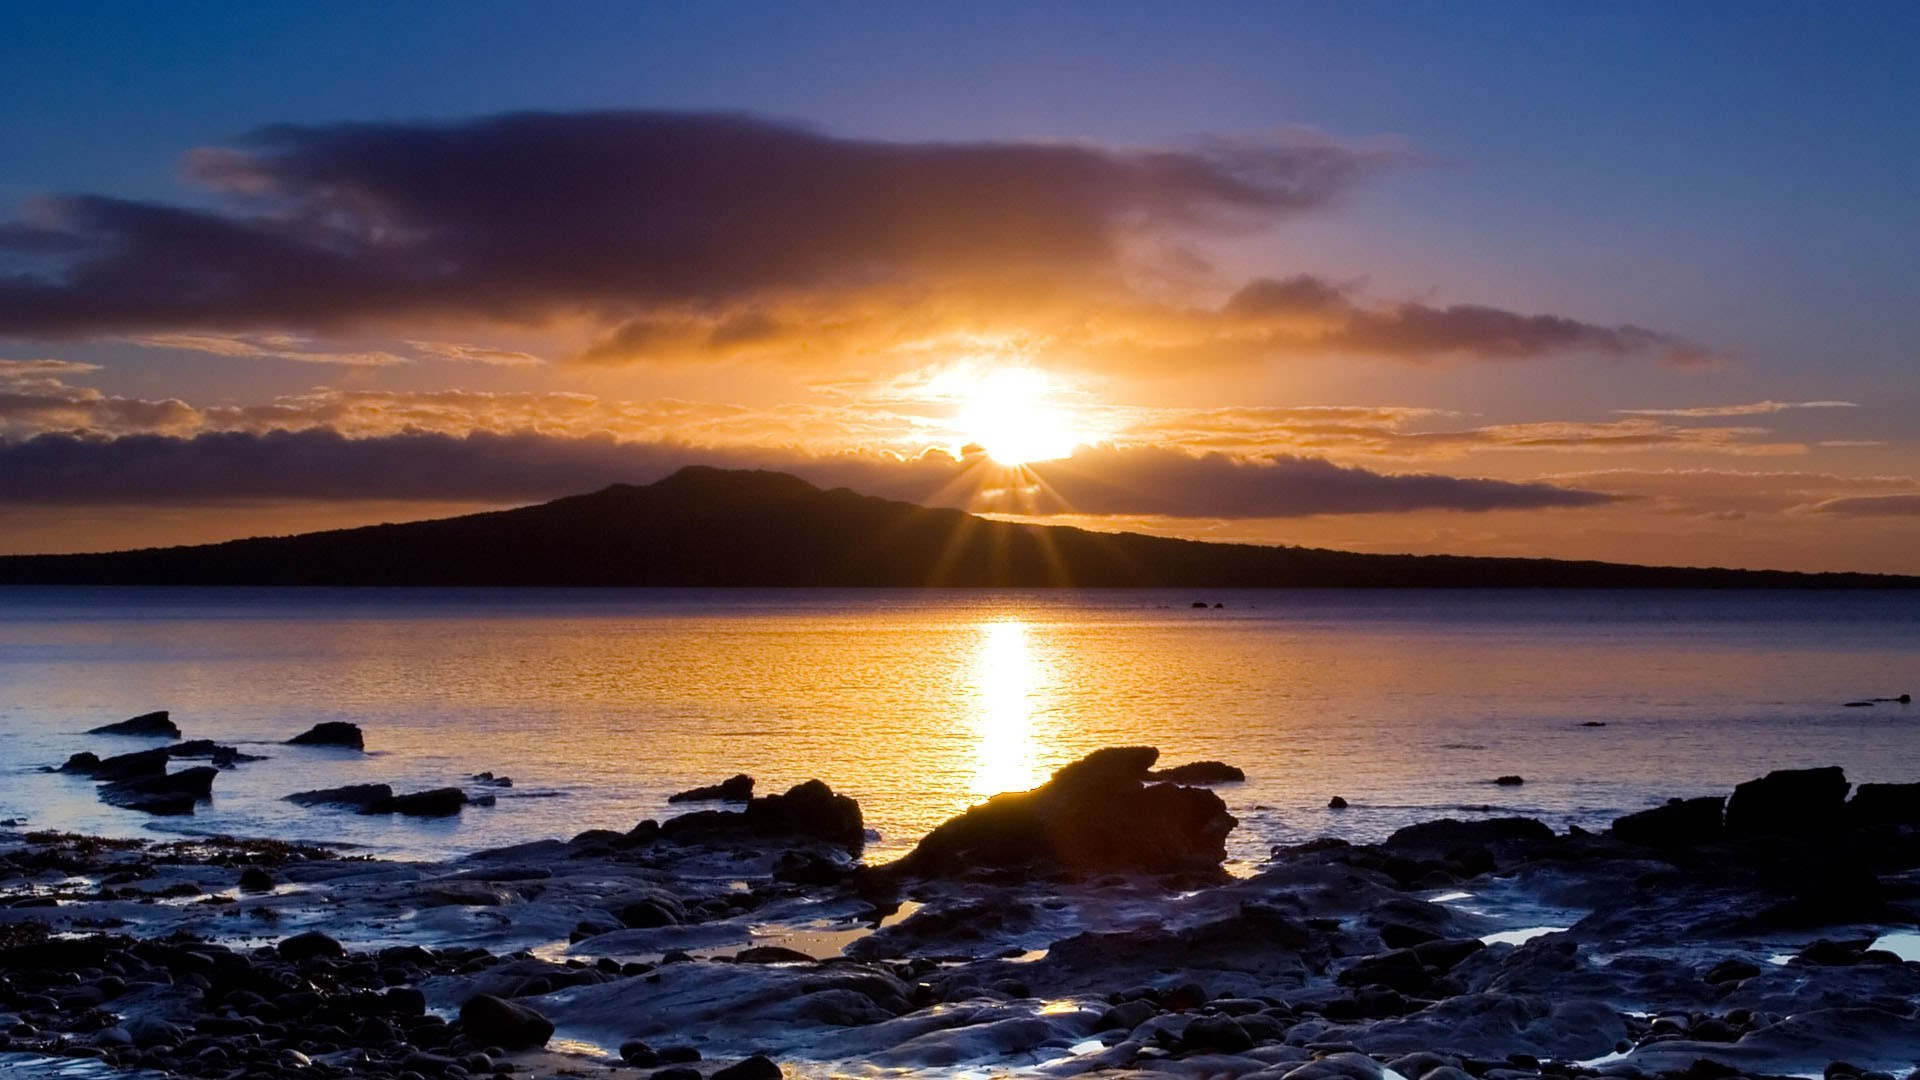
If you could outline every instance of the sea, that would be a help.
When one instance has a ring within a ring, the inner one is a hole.
[[[323,842],[373,856],[434,859],[669,815],[668,794],[745,771],[764,795],[814,777],[861,802],[874,860],[899,854],[944,819],[996,793],[1033,787],[1066,762],[1104,745],[1156,745],[1164,766],[1211,758],[1243,768],[1247,781],[1216,788],[1240,823],[1229,844],[1235,867],[1253,867],[1275,846],[1328,835],[1370,841],[1417,820],[1519,814],[1586,829],[1671,798],[1717,793],[1773,769],[1840,764],[1854,782],[1920,781],[1920,705],[1846,703],[1920,691],[1920,592],[1432,591],[539,590],[0,588],[0,817],[31,828],[166,839],[218,834]],[[189,817],[150,817],[99,803],[89,780],[48,771],[76,751],[125,752],[160,743],[84,731],[157,708],[169,710],[187,738],[211,738],[264,758],[221,772],[211,801]],[[404,791],[457,784],[497,798],[450,819],[420,820],[296,806],[282,796],[305,789],[377,781]],[[367,752],[282,745],[313,724],[340,719],[364,729]],[[493,788],[470,778],[488,771],[513,783]]]

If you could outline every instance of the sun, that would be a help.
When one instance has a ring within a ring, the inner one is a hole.
[[[1060,403],[1061,388],[1044,372],[1030,368],[999,368],[973,377],[960,392],[960,405],[954,420],[955,432],[962,441],[979,446],[993,462],[1007,467],[1066,458],[1085,440],[1072,413]]]

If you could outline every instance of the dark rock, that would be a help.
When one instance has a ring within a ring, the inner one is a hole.
[[[709,1080],[781,1080],[783,1073],[780,1066],[765,1056],[756,1054],[737,1063],[715,1071]]]
[[[275,948],[281,958],[290,962],[295,962],[314,957],[338,958],[345,955],[345,949],[338,941],[320,931],[310,931],[282,939]]]
[[[1718,839],[1723,834],[1723,810],[1726,800],[1722,797],[1710,796],[1686,800],[1673,799],[1661,806],[1627,815],[1615,820],[1608,831],[1613,837],[1624,842],[1663,848],[1688,847]]]
[[[243,892],[269,892],[277,885],[273,875],[263,868],[255,866],[246,868],[239,877],[238,886]]]
[[[1499,786],[1522,786],[1525,782],[1524,778],[1518,775],[1512,774],[1507,774],[1496,778],[1493,783]]]
[[[1194,1018],[1185,1028],[1181,1036],[1181,1046],[1189,1051],[1212,1052],[1233,1054],[1251,1050],[1255,1044],[1253,1038],[1238,1021],[1228,1015],[1202,1015]]]
[[[98,780],[113,781],[145,776],[161,775],[165,773],[169,756],[167,748],[157,748],[150,750],[113,756],[103,759],[89,752],[76,753],[63,765],[60,771],[78,773]]]
[[[1475,821],[1440,819],[1403,827],[1392,834],[1382,846],[1391,849],[1441,852],[1458,847],[1504,844],[1531,844],[1550,841],[1555,837],[1550,827],[1534,818],[1509,817]]]
[[[658,1055],[661,1061],[670,1064],[686,1064],[699,1061],[703,1058],[699,1049],[691,1045],[677,1044],[663,1047],[658,1050]]]
[[[472,775],[470,779],[475,782],[489,786],[503,788],[510,788],[514,787],[512,777],[498,776],[489,770]]]
[[[1859,785],[1846,807],[1848,819],[1857,824],[1920,824],[1920,783],[1871,783]]]
[[[161,815],[175,816],[193,813],[194,804],[211,798],[211,785],[219,770],[209,766],[198,766],[177,772],[148,776],[139,776],[104,784],[98,790],[99,798],[110,805]]]
[[[624,926],[633,929],[648,929],[681,924],[684,920],[684,911],[680,909],[678,904],[663,898],[648,897],[622,906],[616,913]]]
[[[1159,752],[1153,747],[1124,747],[1100,750],[1057,771],[1048,783],[1031,791],[998,795],[937,827],[891,869],[911,875],[948,876],[983,867],[1034,867],[1086,872],[1132,872],[1163,873],[1216,870],[1225,857],[1225,837],[1237,823],[1218,796],[1203,789],[1144,782]]]
[[[1379,932],[1382,942],[1391,949],[1404,949],[1440,939],[1441,935],[1430,930],[1397,922],[1388,922],[1381,925]]]
[[[360,809],[363,814],[395,814],[426,817],[442,817],[456,815],[470,800],[462,789],[453,786],[397,795],[368,804]]]
[[[836,844],[857,853],[865,844],[864,822],[858,803],[852,798],[834,793],[828,785],[816,779],[804,782],[779,795],[750,799],[743,811],[699,811],[670,819],[659,827],[661,837],[686,842],[718,842],[745,837],[764,839],[814,839]]]
[[[286,801],[302,805],[344,805],[364,808],[393,799],[393,789],[387,784],[361,784],[298,792],[282,797]]]
[[[508,1050],[532,1049],[544,1046],[553,1034],[554,1026],[548,1019],[532,1008],[488,994],[479,994],[465,1002],[460,1008],[459,1023],[471,1036]]]
[[[740,963],[769,964],[799,963],[812,964],[819,963],[818,959],[801,951],[779,946],[754,946],[743,949],[734,956],[735,961]]]
[[[1726,807],[1726,828],[1730,834],[1766,834],[1817,831],[1834,828],[1841,823],[1850,784],[1838,765],[1821,768],[1773,771],[1761,778],[1745,782],[1736,787]]]
[[[1730,958],[1716,964],[1701,975],[1704,982],[1715,984],[1740,981],[1760,975],[1763,971],[1760,967],[1747,961],[1736,958]]]
[[[743,802],[751,800],[754,781],[752,776],[742,773],[729,778],[717,784],[694,788],[671,795],[667,802],[674,803],[697,801],[736,801]]]
[[[1348,801],[1339,795],[1331,797],[1326,807],[1331,810],[1340,810],[1347,809],[1349,805]]]
[[[636,1039],[623,1042],[618,1049],[618,1053],[623,1062],[639,1067],[652,1067],[659,1064],[658,1054],[646,1042]]]
[[[179,728],[171,721],[169,711],[159,710],[122,721],[90,729],[85,734],[162,737],[176,739],[182,737]]]
[[[1213,760],[1204,760],[1149,772],[1146,778],[1150,782],[1159,782],[1194,785],[1204,785],[1245,782],[1246,777],[1244,771],[1237,767]]]
[[[306,731],[287,740],[289,745],[331,746],[364,749],[364,741],[361,729],[353,723],[336,721],[318,723]]]

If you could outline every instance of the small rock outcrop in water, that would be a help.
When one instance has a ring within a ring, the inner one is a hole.
[[[799,838],[822,840],[858,852],[865,844],[864,820],[856,799],[834,793],[828,785],[816,778],[795,786],[783,794],[750,799],[743,811],[698,811],[667,820],[660,827],[660,836],[684,842],[720,841],[743,834],[762,839]]]
[[[1831,829],[1841,824],[1850,783],[1838,765],[1820,768],[1776,771],[1737,785],[1726,807],[1726,828],[1730,833],[1743,834],[1804,832]]]
[[[1686,847],[1715,840],[1722,835],[1725,798],[1719,795],[1692,799],[1673,799],[1661,806],[1627,815],[1615,820],[1608,831],[1621,841],[1653,847]]]
[[[302,805],[342,805],[360,807],[368,807],[394,798],[392,788],[386,784],[361,784],[299,792],[282,797],[287,801]]]
[[[367,814],[380,814],[387,813],[425,817],[442,817],[456,815],[469,801],[467,794],[456,786],[396,795],[372,802],[362,807],[361,812]]]
[[[1204,785],[1244,782],[1246,778],[1244,771],[1237,767],[1213,760],[1205,760],[1148,772],[1147,781],[1181,784]]]
[[[114,756],[103,759],[90,752],[82,752],[72,755],[59,771],[73,773],[104,781],[115,781],[138,777],[164,774],[169,756],[167,748],[156,749]]]
[[[1166,873],[1216,870],[1225,858],[1225,837],[1237,823],[1218,796],[1204,789],[1146,783],[1159,751],[1151,746],[1102,749],[1058,770],[1048,783],[1034,790],[998,795],[937,827],[891,870],[908,875],[951,876],[979,867],[1027,867],[1078,871]]]
[[[320,723],[286,741],[291,745],[336,746],[364,750],[363,734],[358,726],[350,722],[333,721]]]
[[[1854,824],[1920,824],[1920,783],[1864,783],[1859,785],[1846,807],[1848,817]]]
[[[171,720],[169,712],[164,709],[140,715],[120,722],[89,729],[85,734],[100,735],[118,735],[181,738],[181,731]]]
[[[1326,807],[1331,810],[1340,810],[1348,808],[1349,802],[1341,796],[1336,795],[1331,797]]]
[[[103,784],[97,792],[101,801],[116,806],[162,816],[191,815],[196,802],[210,799],[212,783],[219,771],[211,766],[198,766],[175,772],[133,777]]]
[[[669,803],[700,801],[734,801],[745,802],[751,799],[755,780],[749,775],[742,773],[716,784],[694,788],[671,795],[668,799]]]
[[[1498,786],[1508,787],[1515,786],[1521,786],[1525,784],[1525,780],[1522,776],[1515,774],[1507,774],[1496,778],[1493,783]]]

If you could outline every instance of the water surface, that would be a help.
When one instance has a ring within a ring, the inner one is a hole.
[[[1920,712],[1911,706],[1842,707],[1850,699],[1920,689],[1920,593],[1311,591],[971,591],[0,589],[0,814],[42,826],[112,834],[222,832],[345,841],[390,854],[442,855],[661,816],[667,793],[746,770],[771,791],[817,775],[860,800],[885,855],[986,794],[1038,784],[1056,766],[1104,744],[1154,743],[1167,763],[1214,757],[1244,767],[1250,782],[1218,789],[1241,820],[1236,855],[1328,832],[1366,839],[1436,814],[1523,813],[1590,826],[1672,795],[1716,793],[1771,768],[1840,763],[1855,781],[1920,780]],[[83,729],[156,708],[170,708],[187,737],[271,745],[321,720],[351,720],[366,729],[370,755],[260,744],[241,747],[273,758],[221,774],[213,803],[191,819],[149,819],[97,804],[89,782],[36,771],[78,750],[137,750],[148,741],[82,736]],[[292,790],[379,780],[407,789],[457,782],[484,769],[514,777],[497,806],[430,823],[299,808],[278,799]],[[1525,776],[1522,787],[1493,786],[1501,774]],[[1336,793],[1353,807],[1327,811]]]

